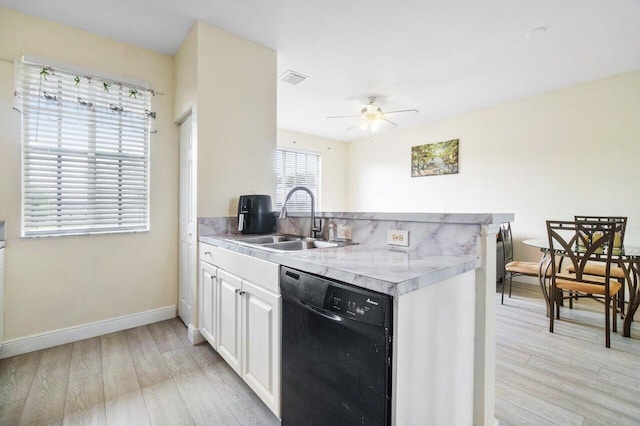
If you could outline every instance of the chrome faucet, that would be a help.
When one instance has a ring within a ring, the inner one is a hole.
[[[286,205],[293,193],[301,190],[308,193],[311,199],[310,225],[309,228],[309,237],[316,238],[317,233],[321,232],[322,228],[322,220],[316,226],[315,209],[315,198],[311,190],[306,187],[302,186],[297,186],[290,190],[286,197],[281,210],[279,217],[281,219],[286,219],[287,215]]]

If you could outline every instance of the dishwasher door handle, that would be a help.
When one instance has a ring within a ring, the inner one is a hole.
[[[340,316],[330,313],[328,313],[302,300],[300,300],[302,307],[325,318],[335,322],[342,322],[343,320]]]

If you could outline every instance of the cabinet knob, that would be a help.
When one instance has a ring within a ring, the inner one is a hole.
[[[211,252],[206,251],[204,254],[206,255],[204,256],[211,256]]]
[[[246,292],[242,290],[241,290],[237,293],[241,296],[244,296]]]
[[[239,288],[236,288],[235,291],[236,295],[237,294],[241,291]]]

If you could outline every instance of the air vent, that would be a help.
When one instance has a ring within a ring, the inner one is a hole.
[[[297,85],[309,78],[309,77],[299,73],[290,70],[286,72],[279,78],[280,81],[293,85]]]

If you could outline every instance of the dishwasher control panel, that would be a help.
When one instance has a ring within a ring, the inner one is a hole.
[[[351,318],[374,325],[384,325],[385,321],[386,301],[384,297],[374,295],[369,292],[365,294],[345,289],[331,285],[329,285],[327,289],[324,308],[342,316]]]

